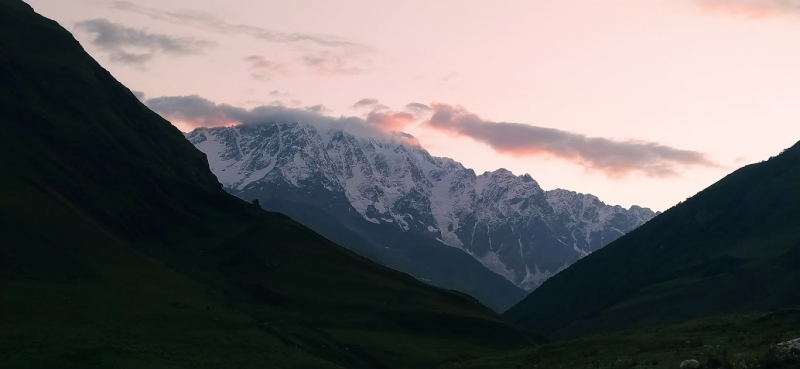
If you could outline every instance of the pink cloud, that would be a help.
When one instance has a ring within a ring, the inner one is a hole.
[[[279,104],[261,105],[251,109],[225,104],[219,104],[196,95],[186,96],[165,96],[143,100],[144,104],[183,131],[187,131],[200,127],[209,127],[230,126],[240,124],[251,125],[285,123],[297,123],[314,126],[318,129],[340,129],[349,133],[371,137],[382,137],[391,136],[397,139],[407,140],[410,144],[418,144],[413,137],[400,131],[417,118],[409,112],[394,112],[387,110],[373,110],[366,118],[341,116],[337,117],[330,116],[330,111],[322,105],[302,107],[289,107]]]
[[[432,116],[423,126],[475,140],[486,144],[497,152],[518,157],[550,157],[569,161],[591,171],[599,171],[612,178],[621,178],[633,173],[638,173],[653,177],[675,176],[681,168],[692,167],[720,167],[700,152],[678,149],[656,143],[633,140],[623,141],[599,137],[592,137],[551,128],[540,127],[518,123],[494,122],[485,120],[462,107],[438,103],[431,104]]]
[[[415,116],[413,114],[406,112],[391,112],[373,111],[368,114],[366,119],[367,123],[375,126],[387,131],[401,131],[416,120]]]

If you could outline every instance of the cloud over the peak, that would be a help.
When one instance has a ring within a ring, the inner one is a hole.
[[[264,105],[249,109],[226,104],[219,104],[196,95],[187,96],[167,96],[149,99],[144,102],[147,106],[168,120],[191,128],[228,126],[238,124],[254,125],[276,123],[298,123],[311,125],[319,129],[340,129],[352,134],[374,137],[384,136],[390,131],[389,127],[403,119],[403,116],[375,116],[367,120],[356,117],[334,117],[326,115],[330,112],[321,104],[303,108],[291,108],[278,104]]]
[[[560,158],[575,163],[590,171],[599,171],[610,177],[622,177],[632,173],[638,173],[653,177],[675,176],[681,168],[694,167],[719,167],[702,153],[694,151],[678,149],[656,143],[633,140],[622,141],[599,137],[592,137],[551,128],[540,127],[517,123],[494,122],[485,120],[461,107],[444,104],[432,104],[432,117],[424,124],[427,127],[470,138],[488,145],[497,152],[518,156],[539,156]]]
[[[692,0],[699,4],[706,10],[716,12],[727,13],[746,16],[756,18],[779,15],[785,15],[789,14],[800,15],[800,0]]]
[[[413,114],[406,112],[398,112],[374,110],[366,116],[366,122],[371,125],[378,127],[385,131],[401,131],[416,120],[415,116]]]
[[[315,121],[319,119],[320,113],[324,108],[316,106],[305,109],[292,109],[278,104],[270,105],[262,105],[252,109],[248,109],[226,104],[218,104],[197,95],[187,96],[168,96],[146,99],[145,104],[166,119],[179,121],[194,127],[208,127],[225,126],[235,124],[257,124],[272,121]]]
[[[393,111],[388,106],[381,104],[379,100],[374,98],[362,98],[351,107],[362,111],[369,110],[365,117],[366,123],[372,126],[380,128],[382,130],[391,132],[394,131],[400,132],[408,126],[418,120],[418,117],[414,111]]]
[[[175,55],[185,55],[198,54],[215,45],[212,41],[187,37],[175,37],[163,34],[150,33],[142,29],[137,29],[110,22],[105,19],[93,19],[76,23],[75,29],[85,32],[94,37],[90,42],[102,50],[108,52],[112,61],[137,66],[141,66],[152,59],[156,53],[161,53]]]

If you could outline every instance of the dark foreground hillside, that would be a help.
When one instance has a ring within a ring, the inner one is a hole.
[[[133,94],[90,58],[66,30],[36,14],[20,0],[0,0],[0,307],[0,368],[196,368],[306,367],[335,368],[430,367],[450,360],[493,353],[522,344],[521,336],[489,310],[466,295],[427,286],[406,275],[379,266],[332,243],[282,215],[266,212],[224,193],[201,155],[175,128],[139,103]]]
[[[671,323],[723,314],[779,311],[800,305],[800,142],[772,159],[739,169],[693,197],[669,210],[632,232],[580,261],[548,281],[505,314],[507,318],[528,328],[559,337],[575,337],[589,333],[613,331]]]

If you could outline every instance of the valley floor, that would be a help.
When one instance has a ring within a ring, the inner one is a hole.
[[[560,368],[680,368],[683,361],[694,359],[700,363],[700,368],[747,369],[800,368],[800,351],[779,348],[779,344],[800,337],[800,310],[792,309],[775,313],[738,315],[700,319],[673,325],[652,327],[645,329],[598,335],[558,342],[484,358],[450,363],[443,368],[537,368],[541,369]]]

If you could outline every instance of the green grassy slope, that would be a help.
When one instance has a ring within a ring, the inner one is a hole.
[[[542,368],[675,369],[685,360],[696,359],[703,369],[800,369],[800,351],[780,350],[777,345],[800,336],[800,311],[791,309],[771,314],[736,314],[691,320],[676,324],[651,326],[647,328],[593,335],[476,359],[461,360],[445,364],[443,368],[477,369]]]
[[[0,203],[0,367],[27,368],[132,368],[305,367],[336,368],[426,367],[457,358],[489,354],[524,341],[519,334],[488,309],[466,295],[427,286],[406,275],[384,268],[332,243],[282,215],[265,212],[224,193],[201,154],[173,127],[148,109],[92,60],[68,32],[17,0],[0,0]]]
[[[608,331],[679,321],[720,314],[782,309],[800,304],[800,179],[800,142],[770,160],[741,168],[695,196],[669,210],[632,232],[580,261],[548,281],[517,305],[505,313],[506,317],[529,328],[561,337],[573,337],[593,332]]]

